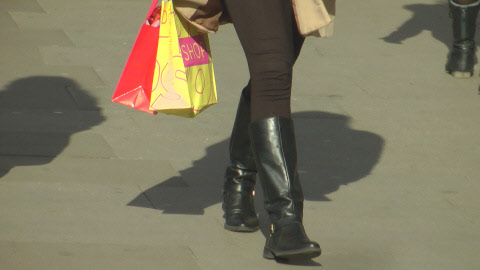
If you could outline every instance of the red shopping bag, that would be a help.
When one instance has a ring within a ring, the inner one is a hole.
[[[156,115],[157,112],[150,110],[150,102],[156,58],[159,34],[159,28],[146,23],[148,22],[152,23],[152,19],[155,15],[153,14],[157,4],[159,0],[153,0],[152,4],[148,13],[146,22],[142,25],[129,57],[123,71],[111,101]]]

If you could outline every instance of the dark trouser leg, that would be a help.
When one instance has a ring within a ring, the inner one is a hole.
[[[252,121],[274,116],[280,116],[290,118],[290,102],[292,75],[292,68],[301,48],[304,38],[299,35],[293,18],[292,2],[288,0],[225,0],[225,5],[231,17],[246,56],[249,68],[251,80]]]
[[[468,78],[472,76],[475,62],[475,54],[476,48],[475,39],[476,21],[480,5],[479,4],[478,0],[473,1],[469,0],[449,0],[450,13],[452,18],[452,25],[454,41],[446,67],[447,72],[451,73],[455,78]],[[462,3],[473,2],[466,4],[458,4]]]
[[[256,163],[265,196],[265,206],[272,222],[272,234],[266,241],[264,258],[310,258],[320,255],[320,249],[318,244],[310,241],[306,235],[302,224],[303,206],[303,194],[298,177],[296,165],[296,152],[294,132],[290,109],[291,86],[293,65],[300,51],[304,39],[299,34],[294,22],[291,0],[225,0],[226,7],[232,19],[241,43],[246,55],[251,77],[251,100],[252,110],[251,139]]]

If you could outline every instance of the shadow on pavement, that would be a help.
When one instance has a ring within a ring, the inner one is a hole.
[[[312,111],[306,112],[294,113],[297,142],[299,172],[306,200],[317,201],[329,201],[327,195],[338,190],[340,186],[355,182],[368,175],[378,161],[382,151],[384,140],[379,136],[370,132],[354,130],[349,127],[349,118],[343,115],[321,112]],[[180,172],[180,176],[171,178],[142,192],[127,205],[131,206],[158,209],[167,214],[178,214],[203,215],[206,208],[221,202],[223,181],[223,175],[227,161],[229,140],[225,140],[207,148],[206,156],[194,162],[193,166]],[[266,217],[262,212],[262,204],[261,185],[257,185],[256,200],[261,219]]]
[[[104,118],[97,104],[96,100],[85,91],[81,89],[77,83],[70,79],[62,77],[44,76],[22,78],[15,81],[0,90],[0,178],[6,175],[13,167],[22,166],[41,165],[49,163],[69,145],[70,136],[75,133],[86,130],[103,122]],[[87,115],[78,111],[88,111]]]
[[[429,31],[435,39],[445,44],[446,47],[451,47],[452,39],[451,19],[449,17],[449,8],[446,0],[435,4],[415,4],[405,5],[404,8],[412,13],[412,17],[396,30],[387,36],[382,38],[385,41],[389,43],[400,44],[404,41],[420,34],[424,31]]]

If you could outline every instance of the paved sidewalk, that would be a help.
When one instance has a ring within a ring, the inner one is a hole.
[[[305,191],[305,226],[310,237],[320,242],[324,253],[312,261],[289,265],[263,259],[261,255],[268,228],[266,214],[261,211],[262,231],[250,234],[231,233],[223,229],[221,195],[224,167],[227,161],[228,140],[240,92],[249,77],[244,56],[231,25],[223,26],[218,34],[210,35],[220,102],[194,119],[162,115],[152,116],[109,101],[149,4],[146,0],[94,0],[72,1],[48,0],[0,0],[0,270],[202,269],[330,269],[335,270],[480,269],[480,200],[478,194],[480,190],[480,121],[479,70],[472,79],[455,80],[444,72],[451,32],[446,1],[375,0],[365,1],[339,0],[335,37],[328,39],[308,39],[295,68],[293,109],[299,150],[299,170]],[[261,209],[261,193],[258,189],[257,208]]]

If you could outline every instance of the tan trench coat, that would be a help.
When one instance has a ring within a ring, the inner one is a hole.
[[[292,4],[299,31],[303,36],[310,36],[327,37],[333,35],[333,21],[335,14],[335,0],[292,0]],[[222,5],[222,0],[173,0],[178,13],[194,24],[200,30],[207,33],[213,33],[218,31],[219,25],[231,22]]]

